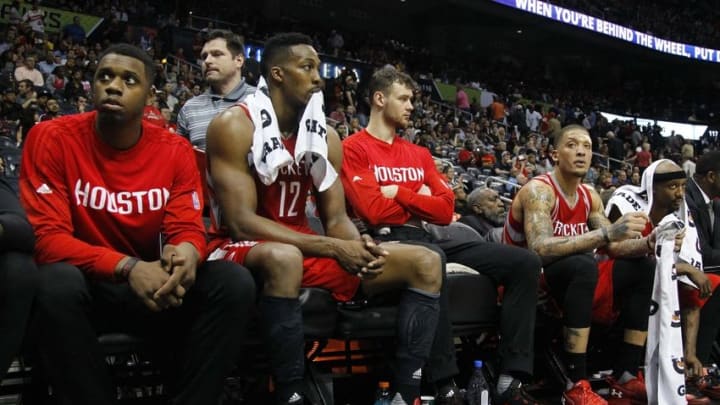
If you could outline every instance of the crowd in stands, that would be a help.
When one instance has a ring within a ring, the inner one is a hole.
[[[443,182],[453,191],[455,204],[452,219],[475,227],[469,217],[481,213],[478,208],[487,205],[482,212],[489,222],[484,228],[488,234],[483,236],[488,240],[497,242],[500,238],[496,228],[501,228],[506,214],[505,203],[514,200],[521,187],[537,176],[549,173],[558,163],[552,159],[555,145],[572,130],[565,129],[574,124],[584,137],[588,133],[592,142],[592,164],[582,182],[592,185],[603,201],[607,202],[617,188],[627,184],[639,185],[644,171],[657,159],[670,159],[676,162],[689,178],[695,174],[695,159],[704,153],[720,150],[718,138],[707,135],[696,141],[685,139],[681,133],[662,133],[660,127],[639,125],[633,121],[610,121],[599,111],[607,109],[633,113],[646,112],[659,119],[685,114],[687,110],[673,111],[673,104],[665,105],[666,99],[658,100],[656,104],[640,102],[632,103],[611,94],[598,94],[589,88],[572,91],[565,89],[561,81],[551,86],[538,74],[535,81],[526,79],[520,74],[520,68],[498,68],[503,62],[492,62],[459,80],[441,72],[423,71],[418,61],[428,50],[378,36],[360,41],[359,37],[339,30],[328,30],[326,35],[316,30],[311,37],[313,44],[322,54],[336,58],[363,62],[377,67],[386,66],[375,73],[386,71],[391,78],[387,83],[377,84],[377,91],[371,92],[350,69],[343,70],[339,77],[326,81],[324,103],[329,122],[342,140],[355,133],[373,135],[364,129],[371,127],[381,128],[389,140],[395,139],[395,126],[403,127],[402,117],[393,117],[397,122],[390,123],[380,118],[393,113],[390,103],[386,105],[373,98],[379,93],[390,92],[394,85],[400,83],[401,92],[415,95],[402,98],[404,104],[413,103],[408,126],[396,132],[407,142],[398,142],[407,152],[397,155],[411,158],[419,145],[429,151],[441,176],[428,195],[412,192],[412,198],[418,195],[433,197],[438,193],[450,194]],[[144,32],[131,36],[126,27],[134,22],[142,23],[148,14],[159,13],[163,16],[156,23],[158,29],[188,27],[192,22],[182,21],[171,12],[160,13],[160,5],[146,1],[112,2],[60,0],[50,5],[74,11],[93,12],[108,18],[91,38],[87,38],[77,18],[57,33],[45,32],[37,2],[27,6],[26,13],[20,13],[17,1],[13,6],[17,11],[12,22],[5,27],[0,34],[0,88],[3,94],[0,106],[0,136],[5,142],[0,145],[0,155],[5,173],[17,177],[3,152],[3,148],[20,148],[24,146],[28,133],[36,124],[63,116],[93,110],[91,84],[100,63],[101,67],[98,71],[109,76],[117,73],[107,60],[99,61],[99,54],[117,42],[131,42],[143,49],[116,47],[115,56],[132,60],[154,66],[153,75],[146,72],[145,79],[152,79],[152,96],[145,107],[144,119],[175,133],[178,127],[178,118],[189,100],[201,95],[214,101],[213,96],[228,102],[230,90],[217,91],[202,76],[196,65],[208,57],[207,44],[213,40],[213,23],[197,29],[191,55],[182,46],[172,50],[162,35],[155,36]],[[255,184],[252,171],[244,160],[250,150],[250,143],[236,149],[238,132],[252,134],[251,123],[238,108],[222,116],[220,123],[206,132],[212,146],[214,137],[215,148],[208,146],[208,155],[224,158],[231,164],[218,166],[228,172],[225,177],[215,171],[213,182],[218,185],[217,179],[228,182],[224,187],[219,187],[220,192],[234,191],[224,200],[248,204],[244,209],[225,213],[233,222],[226,239],[217,248],[225,253],[231,253],[226,257],[248,267],[260,267],[275,280],[283,279],[278,274],[287,275],[287,262],[298,275],[298,281],[306,275],[305,252],[283,238],[285,229],[272,227],[258,216],[256,197],[248,198],[248,188],[235,186]],[[439,246],[449,259],[465,259],[482,273],[484,264],[488,273],[495,271],[517,275],[519,267],[505,260],[509,256],[526,263],[528,274],[540,271],[540,257],[518,245],[512,248],[500,245],[509,252],[502,259],[503,263],[491,263],[488,259],[492,254],[477,249],[497,248],[476,240],[477,246],[464,245],[462,251],[455,246]],[[422,263],[418,258],[417,274],[400,273],[419,296],[408,298],[410,302],[427,301],[435,317],[444,304],[440,301],[441,291],[440,254],[428,263]],[[86,115],[72,117],[66,121],[85,125],[81,135],[89,142],[93,141],[94,132],[103,126],[105,138],[115,141],[113,153],[121,154],[139,141],[141,128],[149,128],[138,119],[132,122],[132,131],[116,127],[98,118],[98,127],[92,126],[97,116]],[[298,336],[291,337],[299,343],[296,348],[302,347],[302,338],[299,323],[299,302],[283,302],[295,299],[300,282],[287,286],[278,283],[274,290],[265,286],[262,314],[271,313],[266,318],[283,312],[279,305],[292,305],[293,317],[284,324]],[[366,200],[362,187],[367,186],[347,176],[350,159],[344,159],[343,171],[346,195],[337,186],[328,197],[317,199],[337,211],[333,217],[343,226],[349,224],[343,204],[346,197],[354,203],[357,212],[362,211],[358,206]],[[433,101],[431,94],[411,88],[413,83],[403,72],[409,72],[416,78],[441,78],[456,85],[456,104]],[[296,127],[300,103],[285,100],[286,93],[279,90],[280,86],[286,86],[292,90],[296,82],[275,79],[267,95],[274,102],[287,102],[288,106],[278,120],[284,135]],[[176,244],[185,246],[176,252],[161,252],[162,258],[172,269],[173,257],[179,257],[183,266],[187,258],[199,259],[199,253],[205,255],[204,234],[198,213],[193,213],[196,223],[191,235],[201,248],[188,247],[179,238]],[[351,225],[352,231],[328,229],[327,236],[337,238],[359,250],[372,252],[373,262],[384,263],[385,254],[370,240],[359,241],[360,235]],[[538,278],[535,274],[521,290],[517,286],[505,288],[504,302],[523,296],[529,311],[519,311],[533,316],[529,320],[515,319],[522,327],[532,329],[535,303],[533,294]],[[583,2],[569,0],[563,3],[569,7],[590,7],[589,12],[615,17],[634,13],[640,16],[644,6],[630,9],[619,3],[611,2],[607,9],[597,10]],[[413,377],[404,388],[407,392],[406,398],[415,398],[419,393],[418,382],[412,372],[422,366],[423,356],[429,356],[432,342],[424,333],[421,337],[427,344],[422,355],[408,363],[407,374]],[[298,350],[289,357],[300,355],[301,359],[290,359],[296,375],[289,376],[281,393],[291,400],[295,397],[297,381],[302,381],[302,352]],[[276,29],[271,25],[262,28],[254,21],[236,26],[247,39],[262,40]],[[633,239],[624,235],[608,234],[608,226],[594,228],[596,241],[590,250],[616,242]],[[518,377],[510,371],[529,373],[533,370],[527,355],[519,369],[502,369],[500,376],[506,391]],[[139,259],[131,257],[106,268],[106,276],[129,275]],[[52,207],[52,193],[44,182],[38,189],[24,187],[25,203],[33,198],[46,199],[46,207]],[[364,218],[368,224],[394,225],[392,232],[408,224],[413,225],[408,219],[416,219],[418,213],[409,209],[398,216],[397,223],[388,224],[380,220]],[[470,98],[465,91],[466,86],[492,91],[492,102],[483,105],[480,100]],[[176,142],[179,138],[151,126],[151,130],[159,133],[188,157],[191,152],[185,142]],[[505,305],[503,320],[506,336],[514,335],[529,338],[532,332],[513,334],[508,318],[510,312],[517,309],[517,305]],[[168,306],[181,306],[185,292],[184,285],[182,289],[165,291]],[[376,237],[387,236],[386,240],[401,240],[427,242],[424,229],[418,234],[400,236],[380,234],[381,226]],[[238,254],[242,248],[245,255],[256,246],[253,241],[273,240],[276,245],[274,249],[255,249],[256,254],[247,259]],[[409,188],[400,189],[395,185],[394,193],[383,186],[374,192],[390,200],[395,199],[401,191],[407,196]],[[288,212],[298,213],[294,206],[298,195],[306,196],[311,188],[309,175],[303,174],[303,193],[298,190]],[[451,376],[456,372],[450,367],[447,375],[435,381],[438,387],[448,386],[452,390],[458,390]],[[39,140],[41,135],[32,135],[25,151],[42,150],[50,147]],[[696,110],[691,106],[694,120],[711,119],[711,105]],[[520,348],[528,346],[532,343],[506,340],[501,344],[508,345],[507,353],[520,353]],[[317,76],[319,61],[313,51],[308,51],[309,57],[313,62],[303,74]],[[258,70],[250,66],[243,72],[248,83],[256,86]],[[415,248],[401,248],[408,258],[428,256],[428,252]],[[157,162],[150,147],[143,145],[147,161],[153,161],[158,172],[165,162]],[[236,243],[248,229],[255,229],[252,240],[241,246]],[[289,341],[287,332],[276,327],[267,334]],[[51,209],[30,211],[30,218],[42,224],[39,219]],[[642,252],[646,257],[653,250],[649,238],[641,243]],[[171,163],[186,169],[194,159],[177,159]],[[274,262],[279,244],[288,253],[285,259]],[[251,284],[249,280],[235,280],[237,285],[228,284],[238,290]],[[199,197],[194,192],[191,203],[196,211],[201,211]],[[644,15],[633,20],[640,26],[652,18]],[[249,299],[237,308],[237,313],[246,314],[245,308],[253,299]],[[288,185],[301,174],[284,173]],[[357,153],[354,157],[358,173],[364,167]],[[333,151],[331,164],[339,163],[340,151]],[[372,270],[371,265],[358,264],[358,271],[367,272]],[[34,161],[31,166],[38,170],[44,169],[44,162]],[[420,276],[429,269],[434,271],[427,280],[422,280]],[[198,283],[225,284],[218,280],[206,281],[199,277]],[[349,300],[356,295],[354,291],[345,291],[344,299]],[[232,340],[238,337],[225,336],[225,346],[232,346]],[[429,213],[421,220],[432,222],[436,213]],[[55,131],[65,137],[71,136],[64,127]],[[515,285],[513,281],[502,275],[503,285]],[[154,272],[169,278],[156,263]],[[268,227],[277,239],[266,239]],[[714,29],[703,27],[710,38],[714,35]],[[105,82],[103,92],[113,93],[112,88]],[[93,230],[102,235],[103,228],[93,224]],[[148,286],[148,302],[156,300]],[[196,359],[196,368],[200,368],[206,360]],[[324,252],[317,257],[333,257],[334,253]],[[221,152],[235,150],[231,159]],[[35,128],[39,134],[43,128],[52,128],[52,124]],[[216,348],[214,356],[219,358],[223,348]],[[276,204],[271,198],[263,199],[264,204]],[[533,260],[524,260],[517,252],[528,255]],[[347,150],[358,137],[341,147]],[[380,154],[370,151],[367,155],[377,159]],[[166,184],[173,184],[170,175],[166,173]],[[43,304],[52,310],[53,302],[49,300]],[[442,318],[434,321],[438,324],[450,322]],[[220,336],[222,331],[217,326],[212,331]],[[210,266],[219,256],[208,261],[204,266]],[[189,288],[195,280],[192,267],[192,280],[187,283]],[[226,298],[242,294],[227,292]],[[672,179],[679,180],[682,175],[674,173]],[[339,266],[338,273],[350,278]],[[241,325],[233,333],[241,336]],[[500,73],[493,75],[486,73],[496,69]],[[241,177],[246,183],[232,183]],[[136,97],[133,101],[142,105],[141,98]],[[377,151],[386,145],[377,142]],[[190,185],[194,187],[200,183],[199,178]],[[333,149],[340,148],[339,143],[334,141]],[[293,135],[283,139],[292,143]],[[283,57],[287,57],[288,52],[277,52]],[[252,92],[245,88],[242,97]],[[416,156],[424,157],[428,155],[423,151]],[[53,132],[43,136],[61,136]],[[435,325],[431,323],[427,330],[434,330]],[[234,62],[238,56],[229,52]],[[39,152],[33,155],[29,152],[24,156],[39,156]],[[228,370],[218,369],[220,376]],[[397,352],[402,354],[404,349],[401,345]],[[450,197],[442,201],[450,205]],[[61,358],[62,351],[58,349],[56,354]],[[688,12],[680,17],[694,16]],[[182,198],[190,199],[188,191]],[[397,244],[387,250],[399,249]],[[589,223],[589,218],[584,218],[583,224]],[[393,265],[387,265],[385,269],[394,269]],[[193,295],[187,298],[193,305]],[[148,54],[153,62],[145,61]],[[705,38],[700,33],[694,38]],[[120,134],[125,138],[110,136]],[[241,99],[240,94],[232,102]],[[154,241],[157,231],[151,235]],[[233,322],[217,322],[223,325]],[[226,50],[231,49],[225,41]],[[373,273],[366,276],[372,280]],[[180,133],[184,124],[180,122]],[[46,239],[45,248],[50,245]],[[246,84],[240,83],[235,89]],[[451,340],[449,335],[442,338]],[[397,269],[404,268],[398,264]]]

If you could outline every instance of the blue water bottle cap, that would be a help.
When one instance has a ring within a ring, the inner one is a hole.
[[[477,370],[477,368],[482,368],[483,366],[483,361],[481,360],[475,360],[474,362],[474,366]]]

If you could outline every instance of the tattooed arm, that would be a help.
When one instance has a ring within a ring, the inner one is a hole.
[[[591,231],[579,236],[567,237],[553,237],[553,225],[551,215],[557,198],[552,188],[548,185],[538,181],[531,181],[521,189],[517,197],[522,207],[522,215],[527,243],[529,248],[538,254],[542,259],[544,264],[548,264],[562,257],[578,253],[588,252],[605,244],[602,230]]]

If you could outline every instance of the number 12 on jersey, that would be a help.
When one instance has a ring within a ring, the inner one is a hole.
[[[289,182],[285,181],[278,181],[281,189],[279,212],[279,217],[295,217],[298,215],[297,208],[297,204],[301,189],[299,181],[293,181]],[[287,210],[285,205],[289,203]]]

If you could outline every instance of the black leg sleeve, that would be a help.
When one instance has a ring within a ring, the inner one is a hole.
[[[439,300],[437,295],[433,296],[429,293],[413,289],[404,290],[398,309],[397,322],[397,330],[398,344],[395,362],[395,381],[398,386],[411,387],[417,387],[417,394],[419,394],[419,388],[421,380],[421,371],[429,357],[437,326],[439,307]]]
[[[304,341],[301,306],[298,298],[286,298],[266,296],[261,296],[259,306],[260,320],[270,360],[272,371],[277,381],[277,399],[286,399],[295,392],[304,375]]]

